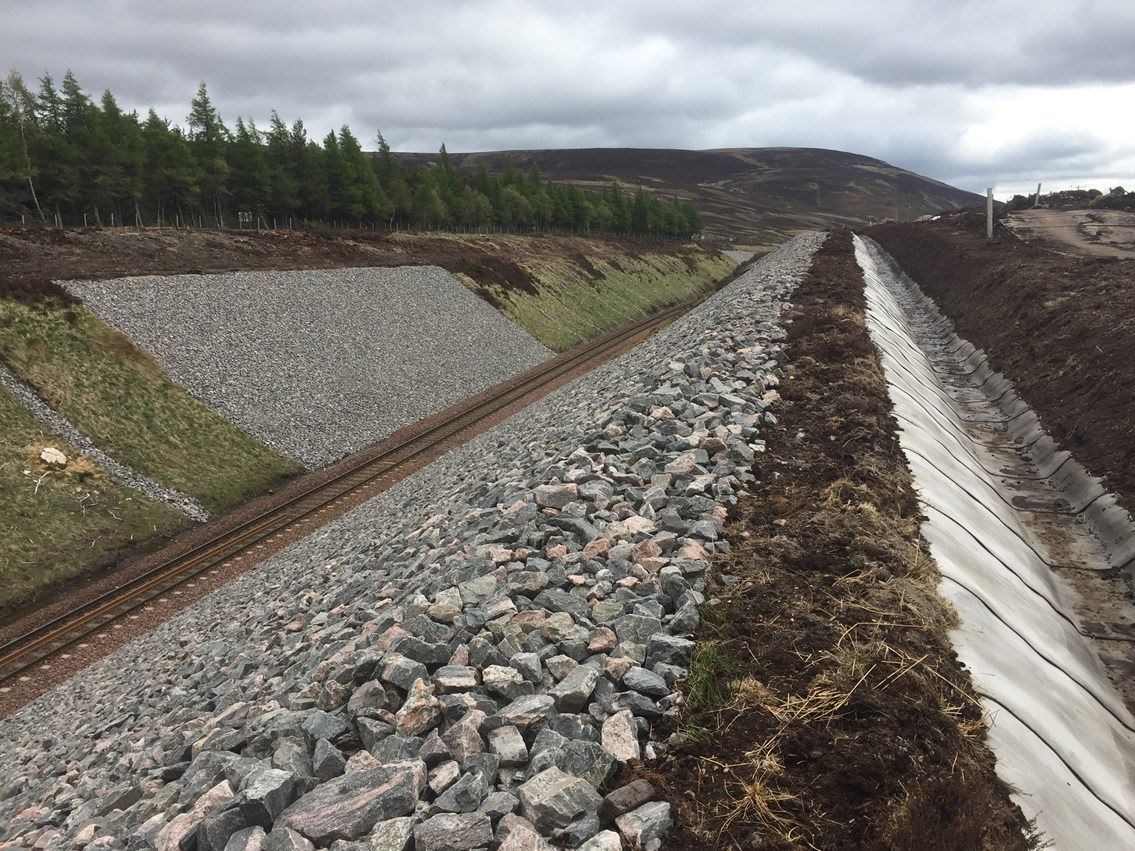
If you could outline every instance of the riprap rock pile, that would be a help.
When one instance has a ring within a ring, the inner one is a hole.
[[[613,785],[623,765],[666,747],[650,734],[656,721],[677,710],[711,555],[727,548],[720,536],[727,511],[747,482],[782,367],[780,310],[807,268],[820,237],[807,235],[785,245],[693,312],[648,341],[445,457],[2,722],[7,757],[0,772],[0,818],[7,839],[33,847],[252,849],[416,849],[658,848],[672,815],[645,780]]]

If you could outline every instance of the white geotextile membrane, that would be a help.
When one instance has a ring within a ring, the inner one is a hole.
[[[996,756],[998,774],[1018,792],[1012,796],[1055,849],[1135,849],[1135,722],[1105,673],[1091,640],[1082,635],[1070,601],[1071,593],[1049,569],[1040,546],[992,472],[1001,464],[967,429],[959,409],[912,333],[902,307],[887,283],[892,274],[874,259],[878,247],[855,237],[856,256],[866,280],[868,327],[881,356],[904,448],[927,519],[921,526],[943,578],[939,592],[957,608],[962,625],[950,635],[960,660],[969,668],[990,720],[988,743]]]

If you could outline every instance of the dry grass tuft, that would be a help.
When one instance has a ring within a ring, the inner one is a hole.
[[[784,765],[780,758],[766,745],[748,752],[744,763],[745,775],[739,777],[737,766],[731,770],[731,784],[734,789],[734,804],[722,827],[727,828],[737,820],[749,821],[789,842],[795,841],[803,835],[800,827],[792,816],[790,808],[799,802],[797,796],[779,787],[779,779],[784,775]]]

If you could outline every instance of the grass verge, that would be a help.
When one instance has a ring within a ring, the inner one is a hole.
[[[7,393],[0,389],[0,612],[41,590],[109,560],[135,544],[176,530],[190,522],[182,515],[126,489],[90,463],[77,458],[77,452],[45,429]],[[52,470],[39,461],[40,450],[47,445],[61,449],[72,460],[65,471]]]
[[[0,358],[23,380],[113,458],[158,481],[198,498],[211,513],[228,509],[300,471],[298,465],[263,446],[165,377],[159,367],[124,335],[111,328],[84,307],[48,296],[32,300],[0,299]]]
[[[898,441],[882,370],[865,326],[862,275],[855,263],[848,231],[829,236],[795,299],[788,343],[792,374],[782,387],[782,424],[768,430],[769,453],[757,457],[754,492],[739,505],[726,531],[733,548],[717,572],[736,578],[729,586],[713,586],[685,690],[687,697],[674,746],[652,771],[679,815],[667,848],[1020,849],[1033,846],[1029,826],[995,773],[993,756],[984,743],[985,719],[969,679],[947,640],[957,615],[935,592],[940,578],[919,531],[919,507]]]
[[[563,351],[582,341],[711,288],[734,269],[735,262],[719,252],[675,245],[669,251],[657,248],[637,250],[609,242],[572,238],[566,251],[541,250],[541,240],[514,237],[489,238],[502,258],[511,259],[495,262],[472,262],[450,266],[464,283],[553,351]],[[478,247],[483,250],[487,238],[477,238]]]

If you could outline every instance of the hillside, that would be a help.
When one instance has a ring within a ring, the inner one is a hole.
[[[703,214],[708,233],[731,237],[741,244],[766,245],[779,243],[795,230],[843,225],[855,226],[886,218],[908,219],[980,202],[979,196],[863,155],[823,149],[775,147],[700,151],[634,148],[535,150],[450,154],[457,168],[471,170],[483,161],[490,172],[501,170],[509,158],[522,171],[536,164],[544,178],[589,187],[604,185],[614,178],[626,184],[640,185],[656,193],[691,200]],[[427,163],[437,157],[427,154],[402,154],[406,162]]]

